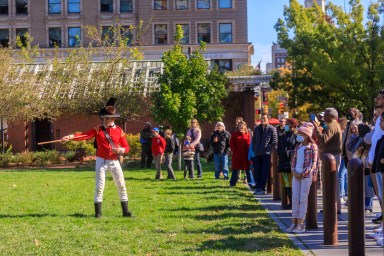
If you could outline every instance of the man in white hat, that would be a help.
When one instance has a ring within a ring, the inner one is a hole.
[[[110,98],[105,107],[100,110],[99,115],[103,122],[104,123],[86,132],[69,135],[63,137],[62,140],[67,142],[69,139],[80,140],[85,140],[95,138],[97,145],[95,170],[96,174],[95,181],[96,185],[94,197],[95,215],[96,218],[101,218],[102,214],[102,206],[103,194],[105,183],[106,171],[110,171],[118,191],[124,217],[131,217],[132,215],[128,208],[128,199],[123,172],[118,157],[125,153],[128,153],[130,149],[124,131],[118,126],[114,122],[120,115],[116,113],[115,104],[117,100],[116,98]]]

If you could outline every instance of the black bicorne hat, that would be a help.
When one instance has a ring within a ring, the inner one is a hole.
[[[117,109],[116,109],[115,105],[117,101],[117,99],[113,97],[111,97],[106,104],[104,108],[102,108],[99,112],[99,116],[101,117],[105,117],[116,118],[120,117],[120,114],[117,113]]]

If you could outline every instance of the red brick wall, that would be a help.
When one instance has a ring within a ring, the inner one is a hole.
[[[249,93],[230,93],[229,97],[225,100],[224,105],[226,110],[223,119],[227,131],[231,132],[233,129],[236,117],[241,116],[251,129],[253,129],[254,118],[253,99],[253,94]],[[64,136],[79,131],[87,131],[101,123],[101,122],[98,116],[78,116],[64,115],[52,123],[51,131],[53,132],[53,140],[59,139]],[[8,131],[8,142],[13,146],[13,152],[21,152],[25,150],[25,127],[23,123],[10,123]],[[125,123],[118,123],[126,132],[135,134],[140,132],[144,125],[147,121],[151,122],[153,127],[160,125],[154,122],[152,120],[147,118],[133,121],[128,121]],[[202,130],[202,139],[206,141],[214,129],[215,121],[211,123],[200,123]],[[34,134],[33,129],[33,125],[29,124],[28,136],[29,142],[29,150],[33,150]],[[54,149],[59,150],[64,150],[59,142],[54,144]]]

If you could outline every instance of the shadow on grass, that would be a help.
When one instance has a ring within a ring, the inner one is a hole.
[[[42,214],[36,213],[33,213],[29,214],[17,214],[13,215],[9,214],[0,214],[0,219],[5,218],[3,219],[8,218],[12,219],[15,218],[35,218],[54,217],[69,217],[82,218],[86,218],[93,217],[93,215],[89,214],[76,213],[67,215],[61,215],[45,213],[40,213]]]
[[[31,213],[33,214],[18,214],[14,215],[8,214],[0,214],[0,219],[3,218],[23,218],[30,217],[35,218],[52,217],[56,217],[59,215],[53,214],[35,214]]]
[[[264,209],[261,206],[254,204],[256,202],[252,200],[249,200],[250,204],[232,205],[220,205],[216,206],[198,207],[189,207],[191,208],[186,207],[176,208],[178,209],[171,208],[167,208],[159,209],[159,211],[172,211],[170,212],[179,211],[187,211],[185,212],[191,211],[191,210],[204,212],[209,211],[226,211],[230,210],[237,211],[251,211],[260,210]]]
[[[209,240],[204,242],[196,249],[196,248],[189,250],[185,250],[189,252],[196,251],[233,251],[252,252],[272,250],[278,247],[289,247],[293,248],[291,244],[287,239],[279,238],[262,237],[254,238],[250,237],[244,238],[235,238],[234,236],[230,236],[225,238],[219,239],[213,238]]]

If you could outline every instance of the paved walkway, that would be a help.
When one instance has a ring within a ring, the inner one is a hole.
[[[304,255],[332,256],[333,255],[341,256],[348,255],[348,218],[347,207],[343,205],[342,212],[338,217],[338,240],[339,244],[336,246],[323,245],[324,238],[323,233],[322,213],[319,213],[318,218],[318,224],[319,228],[314,230],[308,230],[302,234],[288,234],[288,236],[302,251]],[[273,200],[272,194],[267,194],[265,195],[257,195],[256,198],[267,211],[270,215],[277,223],[284,232],[291,224],[291,210],[282,209],[280,200]],[[365,249],[366,256],[384,256],[384,249],[376,245],[376,241],[367,237],[365,243]],[[375,218],[375,214],[370,215],[366,215],[365,222],[366,234],[372,233],[374,225],[371,220]],[[374,200],[374,213],[380,212],[380,205],[376,197]],[[318,194],[318,210],[322,209],[322,196]]]

